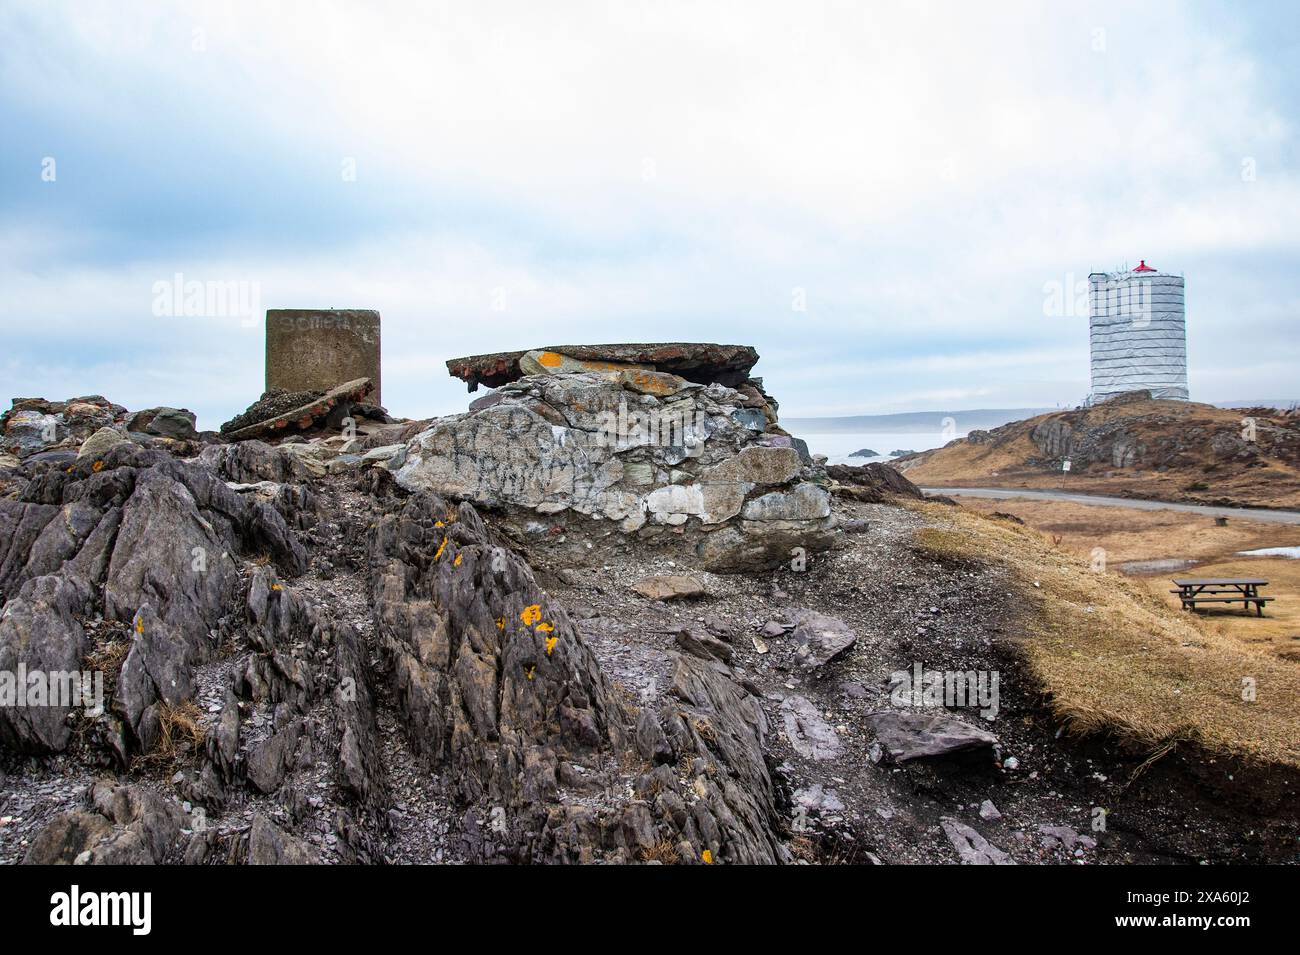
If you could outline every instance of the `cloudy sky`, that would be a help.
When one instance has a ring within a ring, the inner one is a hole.
[[[277,307],[371,307],[383,312],[385,405],[407,417],[461,411],[467,396],[442,363],[458,355],[568,342],[706,340],[754,344],[763,357],[757,369],[789,416],[1073,404],[1088,393],[1087,313],[1046,303],[1089,272],[1148,262],[1186,275],[1191,392],[1197,399],[1299,398],[1300,10],[1295,4],[754,2],[640,3],[59,3],[4,0],[0,15],[0,396],[104,394],[127,407],[188,406],[211,429],[259,396],[264,378],[261,311]],[[259,314],[166,315],[156,296],[180,275],[183,282],[234,283]]]

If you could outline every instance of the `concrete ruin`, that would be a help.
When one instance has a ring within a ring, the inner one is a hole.
[[[472,356],[448,360],[447,365],[450,375],[465,380],[471,393],[481,384],[496,388],[528,375],[557,372],[627,370],[632,366],[649,367],[681,377],[687,381],[705,385],[715,383],[735,387],[745,383],[759,356],[751,346],[704,343],[621,343],[613,344],[545,346],[531,351],[516,351]]]
[[[377,311],[365,309],[271,309],[266,312],[265,391],[308,392],[328,392],[343,384],[360,379],[369,379],[373,387],[363,400],[376,405],[381,405],[381,351],[380,316]]]

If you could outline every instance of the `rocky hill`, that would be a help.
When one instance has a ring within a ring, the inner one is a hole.
[[[1089,407],[1041,415],[987,431],[975,431],[936,450],[911,455],[892,463],[921,486],[1063,488],[1083,491],[1197,503],[1300,507],[1300,414],[1274,409],[1227,409],[1191,402],[1151,399],[1150,392],[1135,392]],[[1070,472],[1063,473],[1063,463],[1069,460]]]
[[[1102,733],[1085,747],[1064,734],[1034,664],[1019,649],[1036,592],[1013,566],[941,551],[925,533],[950,534],[952,508],[918,503],[916,487],[884,465],[824,470],[781,425],[745,351],[651,353],[626,345],[617,360],[531,351],[457,363],[466,378],[498,385],[461,415],[407,422],[359,405],[365,380],[321,394],[267,394],[223,434],[196,434],[183,408],[132,414],[104,399],[18,400],[2,424],[9,453],[0,459],[0,863],[637,862],[692,864],[815,862],[1058,862],[1277,859],[1295,851],[1295,809],[1254,775],[1249,801],[1204,794],[1196,751],[1140,773],[1155,741]],[[1206,760],[1264,759],[1277,793],[1294,789],[1284,727],[1279,752],[1228,738]],[[1290,671],[1261,671],[1261,700],[1291,700]],[[1096,829],[1094,807],[1114,807],[1123,825]],[[1002,545],[1041,562],[1058,564],[1019,539]],[[950,700],[942,681],[978,677]],[[1184,628],[1169,639],[1170,654],[1190,644]],[[74,675],[82,692],[58,695]]]

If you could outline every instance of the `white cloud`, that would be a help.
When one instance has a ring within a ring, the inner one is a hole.
[[[199,279],[258,281],[265,306],[346,305],[379,308],[385,316],[385,398],[395,412],[413,415],[457,410],[465,396],[441,365],[456,354],[571,341],[693,338],[755,343],[766,356],[759,369],[790,414],[872,411],[942,400],[1044,405],[1081,398],[1087,387],[1086,327],[1042,315],[1043,283],[1144,257],[1188,274],[1193,387],[1286,394],[1291,372],[1213,347],[1225,335],[1273,334],[1280,300],[1297,301],[1296,278],[1278,267],[1242,274],[1248,256],[1293,260],[1300,182],[1292,165],[1294,105],[1271,83],[1279,63],[1260,60],[1245,21],[1208,7],[1032,4],[587,4],[556,9],[519,2],[368,7],[340,4],[12,7],[0,17],[0,118],[13,112],[16,141],[42,116],[76,143],[60,167],[60,189],[95,175],[110,212],[88,202],[46,213],[42,194],[0,217],[0,323],[30,360],[11,370],[13,389],[57,394],[91,372],[114,400],[200,404],[207,427],[243,407],[260,387],[261,336],[219,324],[150,321],[148,289],[178,271]],[[158,219],[175,195],[208,205],[203,223]],[[358,183],[340,179],[343,158],[357,159]],[[795,288],[807,294],[807,312],[790,309]],[[1258,177],[1242,181],[1242,160],[1254,159]],[[493,309],[493,289],[504,289],[506,310]]]

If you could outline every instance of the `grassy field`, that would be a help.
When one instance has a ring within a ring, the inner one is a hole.
[[[1233,520],[1221,528],[1210,518],[1181,512],[1107,508],[1070,503],[962,498],[964,507],[986,514],[1010,513],[1044,534],[1053,547],[1086,559],[1092,564],[1100,547],[1106,568],[1133,578],[1174,611],[1180,610],[1179,600],[1169,592],[1174,576],[1254,576],[1271,581],[1262,594],[1275,598],[1262,619],[1238,607],[1199,610],[1196,615],[1220,635],[1238,640],[1251,647],[1270,650],[1285,659],[1300,661],[1300,561],[1280,557],[1238,557],[1238,551],[1300,544],[1300,527]],[[1132,562],[1177,559],[1195,561],[1189,567],[1152,570],[1127,566]]]
[[[1110,732],[1156,753],[1180,743],[1195,743],[1207,752],[1300,767],[1300,665],[1275,652],[1271,644],[1243,639],[1233,623],[1226,631],[1217,620],[1176,610],[1148,581],[1096,569],[1083,548],[1067,545],[1064,538],[966,509],[926,503],[913,505],[932,525],[918,531],[915,546],[933,557],[998,563],[1010,569],[1024,598],[1026,613],[1019,645],[1031,675],[1048,695],[1051,708],[1073,733]]]

